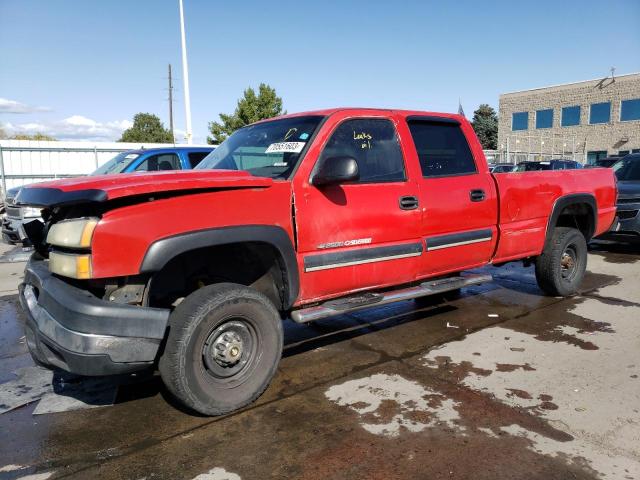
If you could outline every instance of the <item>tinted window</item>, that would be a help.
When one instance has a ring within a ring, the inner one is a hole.
[[[476,173],[475,163],[465,137],[458,124],[452,123],[443,123],[415,120],[409,122],[409,126],[417,151],[422,171],[424,177],[444,176]]]
[[[141,162],[135,169],[135,171],[155,171],[176,170],[181,169],[180,161],[177,155],[172,153],[152,155]]]
[[[528,130],[528,112],[518,112],[512,114],[512,131],[523,130]]]
[[[569,107],[563,107],[562,109],[561,122],[561,126],[574,126],[580,124],[580,118],[581,106],[571,106]]]
[[[405,180],[404,164],[394,125],[389,120],[383,119],[356,119],[346,121],[338,126],[327,143],[321,155],[321,159],[333,157],[346,156],[354,158],[357,163],[360,176],[359,183],[401,181]]]
[[[540,110],[536,111],[536,129],[549,128],[553,127],[553,109],[546,109],[544,110]]]
[[[620,121],[640,120],[640,99],[632,99],[630,100],[624,100],[621,102],[621,106]]]
[[[613,169],[618,180],[623,181],[640,181],[640,157],[627,157],[621,160],[614,165]]]
[[[610,102],[599,103],[591,104],[590,111],[590,124],[594,124],[607,123],[610,121],[610,112],[611,106]]]
[[[193,168],[201,162],[210,152],[189,152],[188,155],[189,162],[191,166],[191,168]]]

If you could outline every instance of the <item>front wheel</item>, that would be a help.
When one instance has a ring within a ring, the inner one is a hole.
[[[587,260],[587,245],[583,234],[577,229],[565,227],[556,227],[552,233],[552,237],[546,245],[541,255],[536,259],[535,270],[537,282],[540,288],[549,295],[556,296],[568,296],[576,294],[581,284],[586,270]]]
[[[159,368],[164,384],[175,397],[188,407],[204,415],[220,415],[242,408],[257,399],[267,387],[276,371],[283,348],[283,331],[281,319],[273,304],[262,294],[253,289],[238,284],[222,283],[201,288],[184,299],[171,314],[169,322],[169,333],[165,349],[159,361]]]

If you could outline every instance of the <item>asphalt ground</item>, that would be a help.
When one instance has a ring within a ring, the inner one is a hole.
[[[15,248],[0,251],[0,480],[61,478],[237,480],[279,478],[294,479],[640,479],[640,248],[600,243],[591,248],[587,275],[580,295],[566,299],[543,296],[536,285],[533,270],[516,264],[483,270],[494,275],[494,283],[466,289],[458,299],[401,302],[303,326],[285,322],[285,352],[274,381],[256,403],[238,412],[218,418],[201,417],[184,410],[169,397],[155,374],[88,380],[36,368],[27,353],[22,331],[23,316],[15,296],[26,254]]]

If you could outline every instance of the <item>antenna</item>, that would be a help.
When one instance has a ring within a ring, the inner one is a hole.
[[[615,72],[616,68],[612,66],[610,69],[611,73],[611,77],[614,82],[615,80]]]
[[[168,64],[168,85],[169,99],[168,97],[169,105],[169,117],[170,129],[172,137],[172,143],[176,144],[175,143],[174,127],[173,118],[173,92],[172,73],[172,69],[171,64]]]

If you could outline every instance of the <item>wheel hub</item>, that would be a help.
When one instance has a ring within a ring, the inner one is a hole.
[[[242,339],[236,332],[230,331],[222,332],[214,341],[212,351],[215,361],[221,366],[226,367],[234,365],[239,361],[242,356],[244,347]]]
[[[561,271],[562,277],[569,280],[573,277],[576,271],[577,267],[577,256],[574,249],[570,245],[563,253],[560,259]]]

